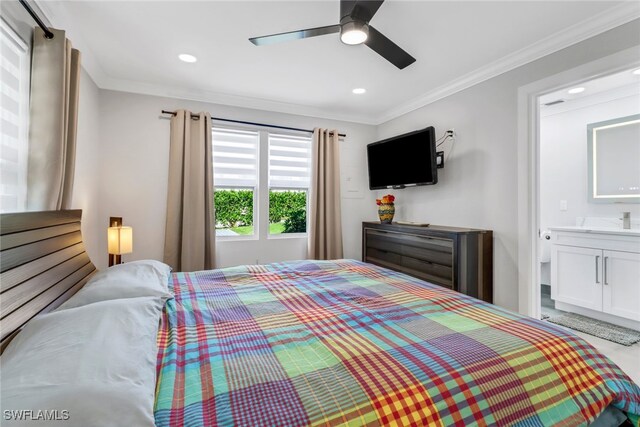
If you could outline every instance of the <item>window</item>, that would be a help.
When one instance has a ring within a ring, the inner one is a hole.
[[[264,238],[282,236],[296,237],[307,232],[307,211],[310,174],[311,138],[306,135],[298,135],[220,128],[215,127],[212,133],[216,216],[216,235],[225,239]]]
[[[306,233],[307,225],[307,209],[308,191],[310,183],[310,163],[311,141],[310,137],[278,134],[269,134],[269,225],[269,234],[296,233]]]
[[[28,47],[4,21],[0,19],[1,44],[0,69],[1,118],[0,135],[0,212],[6,212],[25,211],[26,205],[28,143],[29,55]]]
[[[215,193],[214,197],[216,220],[216,236],[232,236],[237,237],[254,235],[254,221],[256,209],[258,178],[258,149],[260,138],[259,132],[214,128],[212,134]]]

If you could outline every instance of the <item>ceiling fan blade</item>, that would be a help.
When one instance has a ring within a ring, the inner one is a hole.
[[[383,4],[384,0],[377,0],[375,1],[355,1],[356,5],[352,8],[351,17],[354,19],[366,22],[367,23],[371,20],[378,10],[382,4]]]
[[[319,27],[309,29],[287,32],[251,38],[249,39],[254,45],[259,46],[295,40],[318,36],[340,32],[341,25],[333,25],[329,26]]]
[[[369,26],[369,32],[367,40],[363,43],[365,44],[377,53],[386,59],[400,69],[403,69],[417,60],[377,30],[371,26]]]

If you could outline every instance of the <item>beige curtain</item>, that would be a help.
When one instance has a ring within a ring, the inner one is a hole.
[[[214,268],[215,242],[211,124],[211,119],[209,113],[201,113],[192,117],[191,111],[179,110],[171,120],[169,174],[164,254],[164,261],[177,271],[194,271]]]
[[[57,210],[70,208],[73,186],[76,144],[80,67],[80,52],[72,47],[71,42],[65,38],[65,31],[52,29],[54,39],[46,39],[42,30],[37,26],[34,31],[31,70],[29,149],[27,185],[27,210]]]
[[[308,255],[310,259],[337,259],[343,257],[343,250],[341,216],[340,174],[339,167],[339,136],[336,130],[331,131],[317,128],[313,132],[312,165],[312,173],[310,197],[310,217],[309,224]]]

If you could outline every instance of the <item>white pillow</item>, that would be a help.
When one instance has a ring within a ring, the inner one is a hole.
[[[57,416],[68,420],[59,422],[65,426],[154,426],[153,414],[157,349],[156,339],[163,302],[157,296],[106,301],[38,316],[28,323],[9,345],[0,359],[2,366],[0,374],[0,398],[3,426],[47,425],[36,418],[39,411],[57,411]],[[21,421],[7,419],[7,415],[20,410],[32,411],[31,420]]]
[[[168,289],[168,282],[170,277],[171,267],[161,262],[153,260],[142,260],[116,265],[95,274],[83,288],[57,309],[62,310],[89,304],[96,302],[115,299],[154,296],[166,299],[174,297]]]

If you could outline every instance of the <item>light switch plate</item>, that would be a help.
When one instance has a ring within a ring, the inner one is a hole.
[[[568,209],[568,205],[567,200],[560,200],[560,211],[567,211]]]

